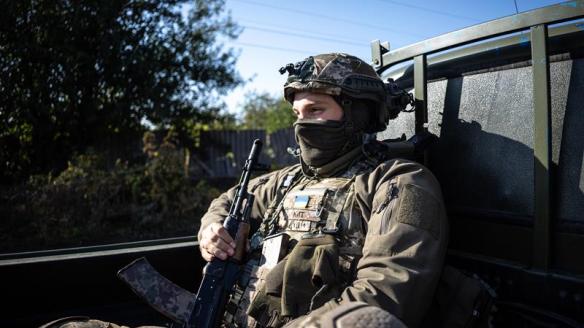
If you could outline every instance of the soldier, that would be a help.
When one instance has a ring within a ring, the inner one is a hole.
[[[387,92],[382,81],[370,65],[351,55],[334,53],[314,56],[282,68],[281,73],[290,73],[284,87],[284,96],[292,104],[297,120],[294,125],[300,163],[259,177],[249,182],[249,191],[256,196],[251,216],[253,235],[251,239],[249,262],[227,306],[225,321],[226,326],[269,327],[297,327],[330,325],[342,313],[369,313],[391,327],[403,326],[400,320],[409,327],[419,326],[430,306],[442,269],[447,243],[448,227],[439,184],[428,169],[417,163],[399,158],[390,144],[377,141],[374,134],[385,129],[390,116],[395,117],[396,113],[390,113]],[[221,223],[228,213],[235,189],[231,189],[213,201],[204,217],[198,234],[201,254],[207,262],[215,257],[225,259],[234,254],[234,242]]]
[[[250,181],[248,190],[256,196],[250,217],[253,234],[244,271],[226,307],[223,325],[242,327],[393,327],[419,327],[431,304],[442,269],[447,243],[448,227],[439,184],[429,170],[418,163],[403,159],[394,144],[376,141],[375,132],[384,130],[389,119],[398,115],[387,94],[387,89],[372,67],[356,57],[345,54],[334,53],[314,56],[280,69],[290,74],[284,86],[284,96],[291,103],[298,119],[294,124],[299,164],[261,176]],[[223,227],[222,222],[227,215],[235,192],[234,187],[214,200],[205,214],[198,234],[200,251],[206,262],[216,257],[224,260],[234,254],[235,243]],[[75,317],[62,319],[46,324],[42,328],[103,327],[119,327],[112,323]]]

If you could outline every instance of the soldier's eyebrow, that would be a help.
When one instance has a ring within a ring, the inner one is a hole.
[[[312,106],[326,104],[326,102],[321,100],[313,100],[315,101],[311,101],[306,105],[308,106]]]

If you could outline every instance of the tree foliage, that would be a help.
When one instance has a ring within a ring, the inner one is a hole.
[[[199,122],[213,121],[219,113],[218,97],[241,82],[235,68],[236,56],[233,51],[222,46],[222,41],[238,36],[239,28],[223,11],[223,0],[125,0],[104,3],[96,0],[33,0],[28,1],[3,1],[0,22],[0,174],[2,181],[20,179],[35,173],[57,172],[67,167],[67,161],[75,154],[82,154],[89,148],[139,138],[146,122],[157,127],[173,127],[181,134],[187,134],[189,127]]]
[[[256,92],[252,92],[245,96],[246,100],[243,105],[242,110],[242,128],[255,129],[263,128],[269,133],[273,132],[279,129],[291,127],[296,118],[292,111],[292,107],[283,97],[273,96],[266,92],[260,93]]]

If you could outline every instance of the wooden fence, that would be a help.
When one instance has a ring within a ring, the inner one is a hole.
[[[263,130],[235,130],[213,131],[206,131],[201,134],[201,140],[202,156],[201,160],[204,164],[206,172],[214,177],[235,177],[239,175],[242,167],[249,153],[252,144],[255,139],[260,139],[264,143],[264,147],[260,157],[260,162],[274,166],[281,167],[297,163],[299,161],[287,152],[288,147],[296,148],[293,129],[287,128],[268,134]]]

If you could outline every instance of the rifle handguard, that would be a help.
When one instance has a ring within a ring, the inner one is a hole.
[[[250,224],[246,222],[241,222],[238,229],[235,240],[236,246],[234,256],[233,254],[232,259],[239,263],[243,262],[246,255],[247,242],[250,229]]]

